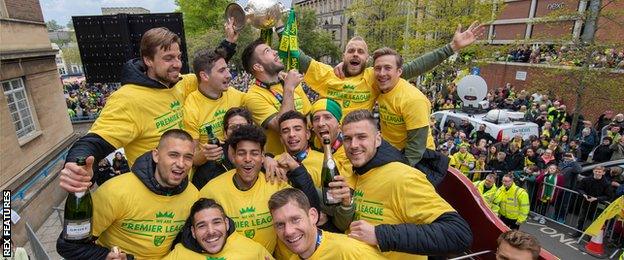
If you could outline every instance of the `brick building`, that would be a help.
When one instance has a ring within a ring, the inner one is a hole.
[[[551,18],[556,14],[569,14],[578,12],[581,13],[586,11],[588,7],[589,1],[585,0],[504,0],[504,6],[496,20],[489,25],[489,29],[487,33],[487,39],[490,43],[499,44],[512,43],[518,40],[528,40],[547,43],[551,42],[555,39],[578,39],[581,35],[583,27],[583,21],[579,18],[562,18],[549,23],[537,22],[540,18],[550,17]],[[615,22],[602,18],[598,22],[600,28],[596,36],[596,41],[624,41],[624,34],[618,33],[614,33],[611,29],[615,26]],[[608,12],[616,10],[622,10],[624,5],[621,1],[610,4],[603,9],[603,12]],[[623,18],[618,22],[624,22]]]
[[[66,195],[58,185],[58,173],[63,160],[63,149],[72,141],[73,131],[68,115],[60,77],[55,62],[55,55],[58,51],[52,49],[40,5],[39,0],[0,0],[0,36],[2,43],[0,47],[0,85],[2,85],[3,97],[0,101],[0,145],[1,149],[0,160],[0,185],[3,190],[12,190],[12,207],[22,218],[18,224],[13,227],[13,238],[18,246],[26,241],[24,223],[28,222],[35,230],[39,227],[52,210]]]

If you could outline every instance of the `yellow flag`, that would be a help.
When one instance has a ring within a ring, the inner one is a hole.
[[[600,215],[585,231],[584,233],[592,236],[596,236],[599,233],[606,221],[617,216],[624,217],[623,211],[624,209],[624,196],[620,196],[620,197],[611,203]]]

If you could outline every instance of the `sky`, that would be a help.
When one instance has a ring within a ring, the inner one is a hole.
[[[177,7],[174,0],[40,0],[41,5],[45,21],[56,20],[60,26],[64,26],[71,20],[71,16],[86,15],[101,15],[101,7],[142,7],[148,9],[152,13],[173,12]]]

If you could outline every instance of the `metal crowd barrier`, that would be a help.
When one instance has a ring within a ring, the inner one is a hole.
[[[70,117],[71,122],[74,123],[90,122],[94,121],[98,118],[99,114],[95,114],[97,115],[80,116]]]
[[[589,202],[581,194],[574,190],[560,186],[554,186],[548,183],[526,182],[524,186],[529,196],[530,204],[530,210],[533,214],[533,219],[543,225],[546,220],[557,223],[572,230],[580,233],[596,219],[609,204],[609,201],[599,201]],[[554,189],[552,198],[547,198],[544,190],[549,188]]]
[[[515,183],[526,190],[529,196],[530,206],[530,215],[534,220],[543,224],[547,221],[558,224],[576,232],[582,233],[604,210],[611,203],[608,201],[601,201],[589,202],[579,193],[572,189],[561,186],[554,186],[551,184],[542,182],[540,183],[536,182],[535,178],[519,178],[523,175],[522,171],[511,172],[514,176]],[[609,240],[621,245],[624,240],[624,229],[623,222],[616,219],[607,222],[605,230],[605,238],[609,235]],[[490,173],[496,173],[497,177],[497,187],[501,187],[501,179],[505,172],[485,170],[487,171],[472,171],[468,172],[467,176],[472,182],[483,180]],[[553,187],[555,196],[551,199],[542,198],[544,187]]]

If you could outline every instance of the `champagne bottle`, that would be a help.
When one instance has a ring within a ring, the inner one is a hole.
[[[91,237],[92,226],[93,204],[89,188],[84,192],[69,193],[66,199],[64,213],[64,223],[63,232],[65,241],[80,242],[88,241]],[[83,157],[77,157],[77,165],[82,166],[86,165],[86,159]]]
[[[329,138],[323,138],[324,154],[324,158],[321,175],[322,183],[322,187],[323,201],[325,205],[332,205],[340,203],[340,200],[334,199],[329,193],[329,183],[334,181],[334,176],[339,175],[335,162],[333,158]]]
[[[218,138],[216,137],[214,133],[211,125],[210,124],[206,126],[205,127],[208,138],[208,144],[219,145],[220,147],[220,142]],[[225,157],[224,159],[224,155],[222,155],[218,160],[217,158],[216,163],[219,164],[223,164]]]

